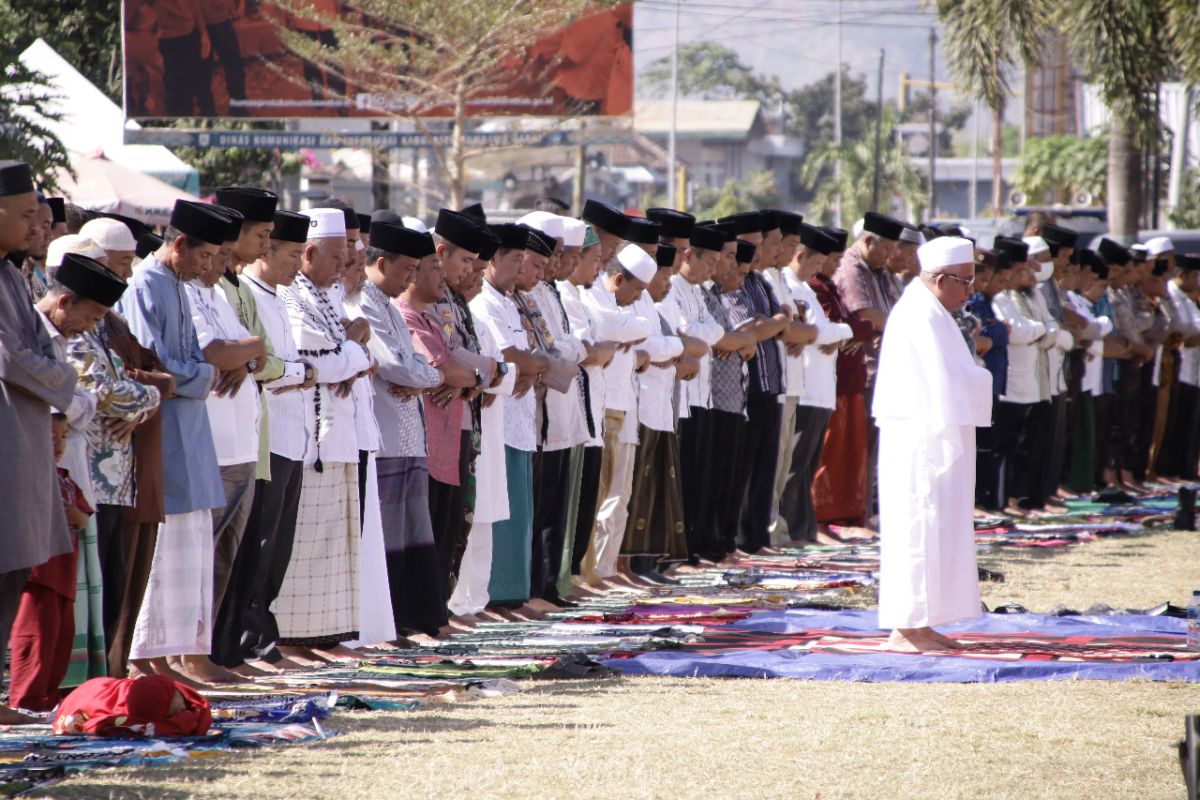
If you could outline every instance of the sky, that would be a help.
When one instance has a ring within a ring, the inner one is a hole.
[[[813,82],[832,72],[837,61],[838,9],[841,5],[842,60],[852,71],[866,76],[869,97],[876,95],[879,49],[885,49],[883,92],[886,99],[897,97],[900,73],[906,71],[914,78],[927,80],[929,72],[928,32],[936,23],[936,13],[922,8],[921,0],[811,0],[638,0],[635,6],[634,31],[635,66],[638,73],[652,62],[670,54],[673,45],[676,6],[679,10],[680,44],[709,40],[734,49],[756,71],[779,76],[785,88],[791,89]],[[938,81],[948,81],[943,55],[938,51],[935,68]]]

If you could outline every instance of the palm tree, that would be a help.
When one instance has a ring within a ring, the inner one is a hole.
[[[825,221],[831,221],[840,196],[843,221],[853,221],[872,208],[874,164],[875,123],[871,122],[860,140],[845,141],[840,148],[832,141],[806,159],[799,175],[801,183],[814,194],[809,207],[810,216]],[[924,178],[912,165],[902,143],[895,134],[897,115],[893,109],[887,107],[882,116],[881,190],[881,197],[900,197],[909,208],[910,218],[919,219],[927,198]],[[840,178],[836,176],[833,165],[841,161]]]
[[[936,5],[939,18],[945,28],[943,45],[951,71],[964,90],[978,95],[992,113],[993,188],[992,205],[994,214],[998,217],[1003,207],[1002,188],[1002,130],[1005,107],[1012,92],[1011,81],[1019,60],[1028,66],[1040,63],[1042,36],[1048,29],[1048,17],[1044,4],[1027,0],[938,0]]]

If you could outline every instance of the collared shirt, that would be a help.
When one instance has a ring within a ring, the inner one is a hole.
[[[216,380],[217,369],[205,361],[198,341],[186,288],[172,270],[152,255],[138,265],[118,307],[133,334],[143,346],[153,351],[176,382],[175,395],[162,403],[165,514],[172,515],[225,506],[225,498],[205,402]]]
[[[79,376],[79,386],[90,391],[97,399],[97,413],[85,430],[92,491],[96,502],[108,505],[133,506],[135,501],[135,469],[133,443],[131,439],[122,444],[111,438],[103,422],[109,418],[141,423],[155,413],[161,401],[161,394],[157,388],[139,383],[127,375],[121,358],[107,348],[96,332],[86,332],[71,338],[67,343],[67,359],[76,369]]]
[[[746,397],[747,366],[739,354],[733,353],[726,358],[712,358],[710,375],[711,391],[711,409],[719,411],[741,414],[745,413]],[[734,328],[724,299],[727,295],[723,293],[720,286],[711,282],[703,288],[703,297],[706,307],[714,320],[728,330]]]
[[[206,403],[219,465],[226,466],[258,461],[259,439],[260,402],[255,381],[249,375],[236,392],[222,397],[214,391],[209,393]],[[249,337],[249,332],[239,321],[223,292],[193,281],[187,288],[199,344],[202,349],[217,340],[241,340]]]
[[[1088,322],[1087,330],[1091,341],[1083,357],[1083,374],[1081,378],[1081,391],[1097,396],[1103,393],[1102,373],[1103,357],[1103,338],[1112,332],[1112,321],[1104,315],[1096,316],[1087,300],[1075,292],[1069,291],[1065,293],[1065,302]]]
[[[469,305],[476,322],[487,327],[498,350],[502,352],[511,347],[524,351],[531,351],[530,335],[514,301],[503,294],[485,280],[480,294],[471,300]],[[537,400],[535,392],[532,388],[520,397],[507,396],[503,400],[505,407],[505,442],[507,446],[527,452],[536,452],[539,438]]]
[[[876,333],[872,325],[847,309],[843,303],[835,283],[827,276],[819,274],[809,279],[808,283],[829,321],[847,324],[852,330],[851,341],[861,345],[871,341]],[[837,367],[836,394],[840,396],[865,393],[867,384],[864,355],[861,349],[843,350],[838,352]]]
[[[569,321],[571,331],[580,341],[595,344],[604,340],[599,333],[602,325],[595,309],[583,301],[583,289],[567,281],[558,281],[559,296]],[[605,381],[605,368],[597,365],[590,365],[583,368],[588,380],[588,398],[590,414],[593,424],[593,432],[586,443],[590,446],[602,446],[606,388]]]
[[[643,372],[638,374],[638,422],[652,431],[673,432],[676,426],[675,395],[677,383],[674,364],[660,368],[656,364],[676,359],[683,353],[684,347],[682,340],[672,334],[672,328],[660,315],[648,292],[644,291],[633,305],[634,312],[657,327],[641,347],[650,355],[650,364]]]
[[[545,396],[545,408],[547,419],[544,450],[553,451],[571,447],[589,441],[588,420],[589,410],[585,408],[584,374],[582,368],[577,368],[576,377],[565,393],[549,389]],[[545,323],[554,339],[554,346],[558,356],[577,366],[587,357],[587,350],[574,331],[557,286],[542,281],[530,293],[541,310]]]
[[[361,314],[371,325],[372,333],[367,348],[378,364],[373,380],[375,390],[374,411],[381,435],[380,458],[427,456],[426,434],[420,397],[401,398],[391,394],[390,387],[395,386],[424,389],[441,385],[441,373],[429,364],[425,357],[415,352],[411,334],[402,314],[375,284],[366,280],[356,302],[347,307]]]
[[[820,350],[821,346],[839,343],[852,337],[853,331],[849,325],[831,321],[825,313],[811,286],[796,275],[790,268],[784,272],[785,283],[790,293],[793,307],[798,309],[801,302],[808,306],[803,320],[817,328],[817,338],[804,348],[799,358],[800,364],[799,372],[788,372],[788,393],[793,393],[794,386],[797,405],[832,410],[836,405],[838,351],[826,354]]]
[[[1186,338],[1200,334],[1200,307],[1172,280],[1167,283],[1168,294],[1167,298],[1172,307],[1171,321],[1172,325],[1172,332]],[[1192,386],[1200,386],[1200,346],[1180,346],[1179,380],[1183,383]]]
[[[765,279],[757,272],[752,270],[746,277],[741,287],[734,292],[721,295],[735,329],[739,329],[752,322],[757,315],[772,316],[780,311],[780,306]],[[781,357],[776,340],[772,338],[758,343],[756,357],[750,361],[748,391],[750,395],[763,394],[779,395],[783,393]]]
[[[1045,355],[1038,343],[1046,336],[1046,326],[1035,314],[1027,297],[1018,290],[1006,290],[995,295],[991,300],[996,316],[1000,321],[1009,323],[1010,328],[1007,351],[1008,370],[1002,399],[1010,403],[1029,404],[1048,398],[1048,372],[1045,366]]]
[[[356,439],[359,452],[375,452],[381,447],[381,435],[374,411],[375,394],[373,382],[365,376],[355,380],[352,385],[351,398],[354,403]],[[348,297],[343,286],[339,283],[331,287],[330,300],[340,319],[351,319],[347,306],[357,307],[358,295]],[[370,359],[369,344],[362,345]]]
[[[872,270],[854,247],[846,250],[832,280],[847,311],[854,313],[868,309],[875,309],[886,315],[899,300],[900,294],[887,269]],[[867,386],[873,385],[877,368],[882,336],[877,333],[869,339],[862,342],[862,351]]]
[[[90,463],[86,431],[91,425],[97,410],[97,396],[88,386],[77,380],[71,403],[64,411],[69,425],[66,447],[60,465],[79,477],[79,486],[89,504],[94,506],[96,501],[90,479]],[[79,365],[70,361],[69,354],[69,341],[43,312],[35,306],[34,309],[48,335],[57,360],[69,364],[79,372]]]
[[[429,476],[443,484],[460,486],[459,463],[464,402],[461,395],[457,396],[443,407],[436,406],[427,395],[422,397],[427,441]],[[438,367],[452,359],[447,330],[435,316],[421,311],[411,305],[401,296],[392,301],[403,317],[412,335],[415,352],[424,356],[431,366]]]
[[[698,373],[693,380],[681,382],[682,405],[706,409],[712,408],[712,392],[711,373],[713,357],[711,347],[728,333],[723,326],[715,320],[704,301],[702,286],[692,283],[682,275],[677,274],[670,277],[671,287],[666,297],[657,304],[659,312],[673,331],[702,340],[710,349],[701,358]]]
[[[590,289],[581,293],[584,302],[598,317],[602,331],[599,335],[601,339],[626,344],[636,342],[649,336],[651,329],[649,322],[619,306],[614,296],[604,284],[604,279],[600,277]],[[618,349],[609,365],[605,369],[605,410],[619,410],[627,413],[636,411],[637,399],[635,387],[636,347],[631,346],[627,349]],[[622,430],[622,438],[636,440],[636,433],[625,433],[637,426],[627,423]]]
[[[969,299],[965,307],[982,322],[981,335],[988,337],[993,344],[988,352],[981,357],[984,366],[993,376],[993,396],[998,397],[1005,394],[1008,369],[1008,330],[1003,321],[998,319],[992,305],[991,298],[981,292],[975,292]]]
[[[270,449],[272,453],[292,461],[304,461],[311,431],[307,427],[310,423],[304,391],[294,390],[277,393],[270,390],[303,384],[304,378],[304,367],[292,336],[290,319],[285,305],[275,289],[254,275],[244,271],[239,280],[254,294],[258,318],[264,331],[273,343],[275,356],[284,362],[284,373],[282,377],[264,383],[264,396],[269,412],[266,418],[269,431]]]
[[[304,462],[314,468],[325,463],[358,463],[359,455],[355,403],[353,397],[340,397],[333,391],[337,385],[353,378],[368,368],[370,360],[364,347],[347,339],[340,322],[341,316],[336,291],[316,287],[304,274],[298,274],[291,286],[278,286],[277,293],[286,306],[293,341],[301,358],[309,362],[317,371],[317,385],[302,391],[309,421],[305,428],[310,433]]]

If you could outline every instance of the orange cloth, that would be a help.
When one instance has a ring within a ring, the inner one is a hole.
[[[814,480],[813,497],[818,522],[864,525],[867,509],[867,432],[867,419],[863,394],[839,395],[825,437],[821,461]]]

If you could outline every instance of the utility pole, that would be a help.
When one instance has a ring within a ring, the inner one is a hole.
[[[677,193],[676,189],[677,177],[676,133],[677,121],[678,86],[678,61],[680,10],[681,0],[676,0],[675,7],[674,30],[674,42],[671,57],[671,119],[668,138],[668,151],[669,173],[667,177],[667,206],[673,209],[677,208]]]
[[[841,79],[842,67],[842,0],[837,0],[837,55],[835,68],[834,105],[835,144],[837,148],[837,157],[835,161],[835,184],[837,188],[834,215],[834,226],[843,227],[841,182],[842,170],[841,158],[842,136],[842,83]]]
[[[585,199],[585,191],[587,159],[586,119],[581,119],[578,127],[575,157],[575,172],[573,186],[572,208],[575,216],[581,216]]]
[[[932,221],[936,213],[936,166],[937,134],[936,121],[937,117],[936,94],[936,54],[937,36],[935,28],[931,28],[929,38],[929,72],[930,94],[929,129],[929,175],[927,220]]]
[[[871,209],[879,213],[881,185],[882,138],[883,110],[883,86],[885,51],[881,48],[879,55],[877,90],[876,124],[874,156],[874,164]]]
[[[977,216],[978,153],[979,129],[979,119],[981,112],[981,101],[976,97],[974,113],[973,134],[971,145],[971,170],[970,191],[968,199],[968,216],[973,219]]]

